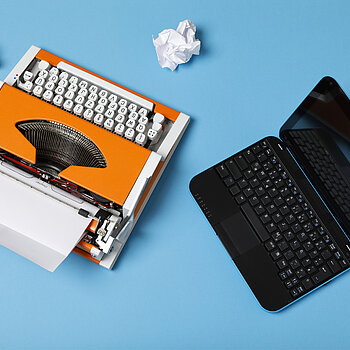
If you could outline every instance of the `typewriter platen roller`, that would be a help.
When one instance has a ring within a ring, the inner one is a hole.
[[[0,220],[0,243],[44,267],[53,271],[72,250],[76,253],[106,268],[112,268],[156,184],[188,124],[189,117],[86,70],[37,47],[32,46],[0,85],[0,183],[6,184],[8,193],[15,192],[14,198],[20,201],[22,190],[27,199],[21,203],[29,217],[38,217],[36,228],[11,224],[10,214],[5,212],[6,218]],[[64,229],[68,238],[58,238],[57,230],[47,228],[47,219],[54,225],[59,220],[64,221],[68,212]],[[56,214],[44,210],[46,201],[58,209]],[[29,204],[31,193],[36,202],[32,208]],[[40,220],[40,213],[45,212],[45,220]]]

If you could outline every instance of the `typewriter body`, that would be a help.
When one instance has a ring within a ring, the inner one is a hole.
[[[0,243],[52,272],[72,251],[108,269],[112,268],[162,173],[188,125],[189,117],[183,114],[95,74],[37,47],[32,46],[0,85],[0,186],[5,200],[0,206],[2,213],[0,220]]]

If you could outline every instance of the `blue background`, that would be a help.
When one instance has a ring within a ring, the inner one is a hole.
[[[103,349],[323,349],[350,348],[350,340],[348,331],[350,274],[346,274],[280,313],[271,315],[260,308],[226,252],[190,196],[188,184],[192,176],[266,135],[277,135],[282,124],[323,75],[334,76],[349,95],[350,87],[349,1],[105,1],[54,1],[0,1],[0,78],[4,78],[29,47],[34,44],[190,115],[192,121],[181,143],[158,185],[114,269],[108,271],[72,253],[55,273],[50,273],[4,248],[0,247],[0,349]],[[159,68],[151,38],[165,28],[176,28],[179,21],[189,18],[197,25],[202,47],[201,54],[173,72]]]

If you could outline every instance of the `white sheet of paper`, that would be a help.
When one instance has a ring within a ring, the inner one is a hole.
[[[186,63],[191,59],[192,55],[199,55],[201,42],[195,38],[196,27],[189,19],[180,22],[176,30],[170,29],[163,30],[155,40],[153,37],[153,42],[155,47],[159,63],[162,68],[167,67],[173,71],[177,68],[178,64]]]
[[[57,267],[68,255],[80,240],[91,219],[82,216],[78,214],[77,210],[34,189],[6,175],[0,173],[0,244],[10,249],[45,268],[53,272]]]

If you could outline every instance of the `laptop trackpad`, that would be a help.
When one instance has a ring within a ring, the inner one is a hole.
[[[259,240],[250,224],[245,217],[241,212],[238,212],[233,215],[220,222],[221,226],[226,234],[232,242],[238,253],[242,254],[260,244],[260,240]]]

